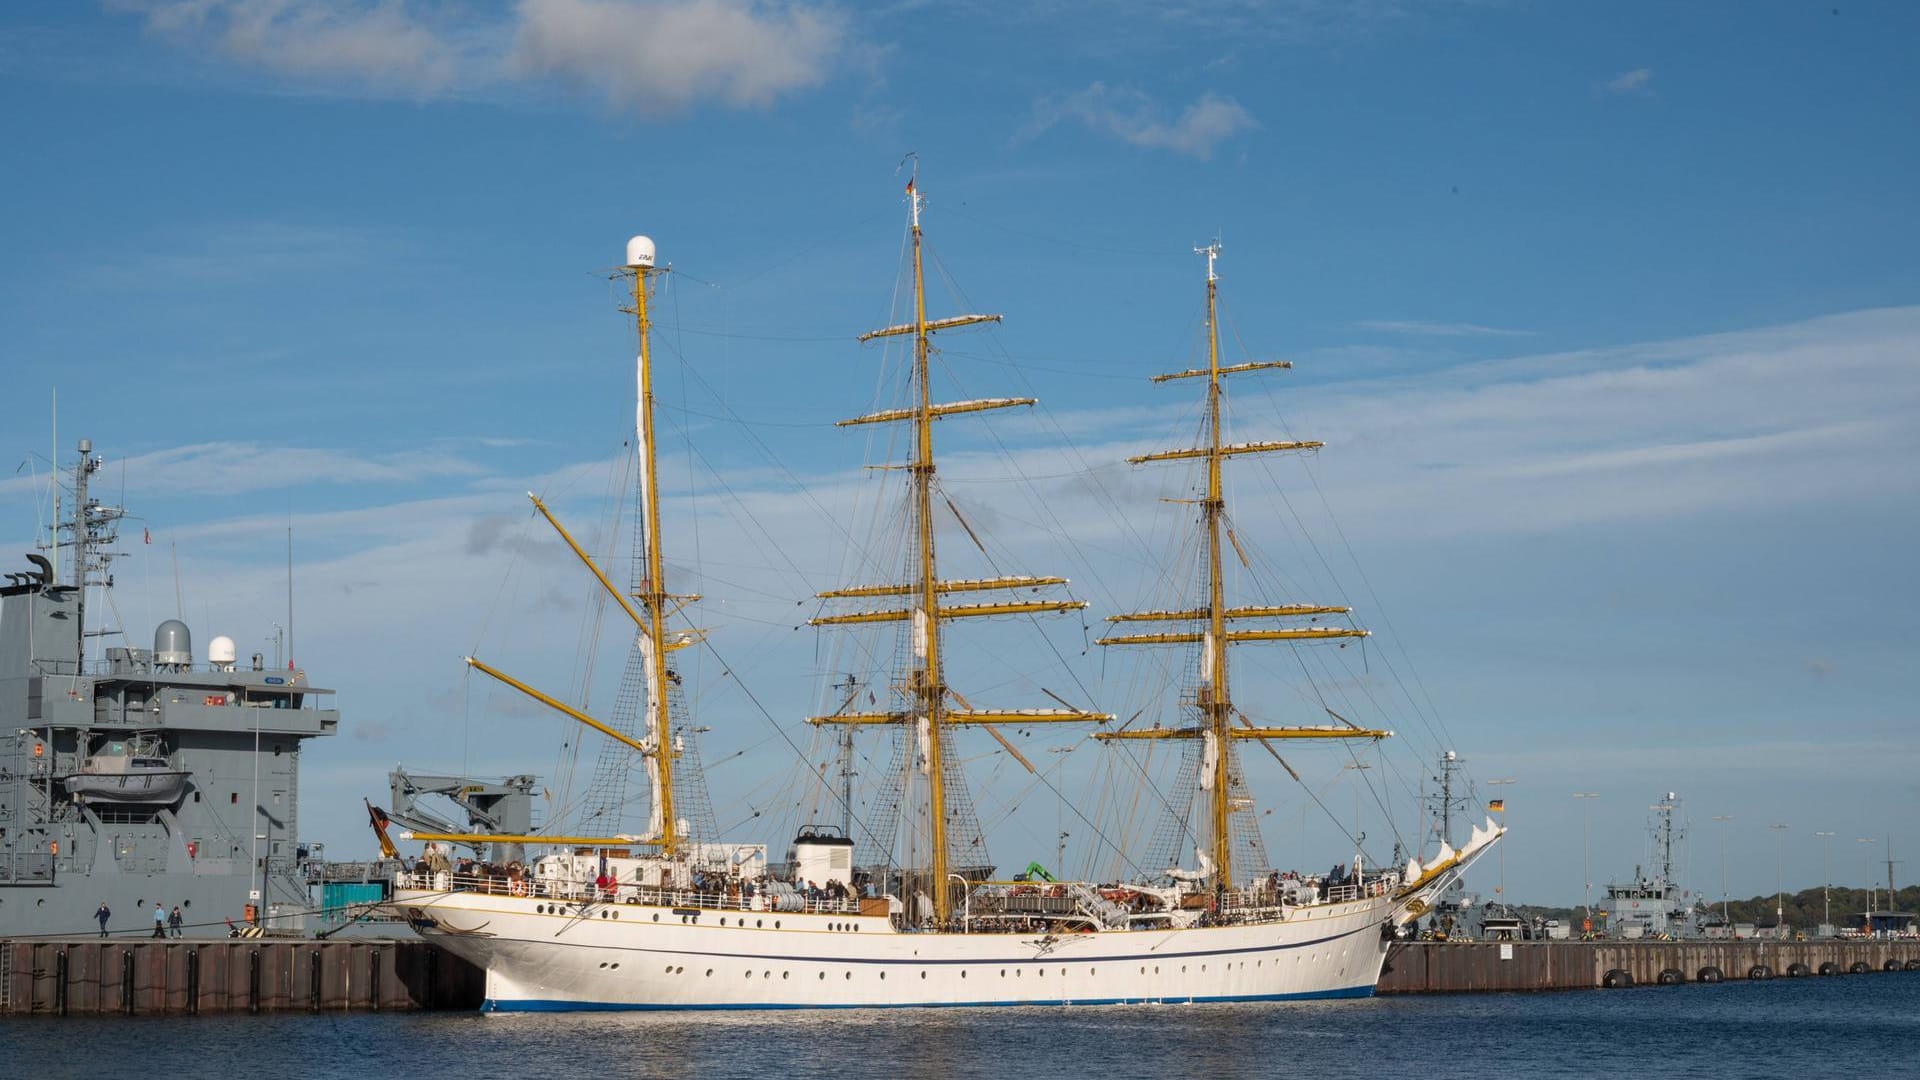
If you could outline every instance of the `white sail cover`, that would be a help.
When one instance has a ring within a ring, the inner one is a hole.
[[[1214,786],[1214,778],[1220,752],[1220,747],[1216,734],[1209,729],[1202,732],[1203,744],[1203,757],[1200,774],[1200,785],[1203,790],[1212,790]]]
[[[646,733],[640,740],[648,749],[648,755],[658,758],[661,747],[657,745],[652,721],[661,700],[662,689],[658,684],[655,659],[657,647],[648,633],[641,633],[637,640],[641,650],[646,683],[644,710],[640,715],[642,730]],[[664,830],[663,800],[660,788],[660,772],[656,760],[646,770],[650,792],[650,802],[647,837],[651,839],[660,837]]]

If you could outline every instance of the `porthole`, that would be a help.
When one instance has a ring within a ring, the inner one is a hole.
[[[850,970],[843,975],[844,979],[850,980],[852,976]]]
[[[747,979],[751,979],[753,975],[750,969],[744,972],[744,977]]]
[[[818,979],[824,980],[827,974],[823,971],[818,974]]]
[[[611,970],[617,970],[620,966],[619,962],[614,962],[609,965]]]
[[[652,921],[656,923],[659,922],[660,917],[658,913],[654,913],[652,917]]]
[[[785,980],[789,978],[790,973],[783,971],[782,975],[782,979]]]
[[[672,974],[674,970],[673,965],[668,965],[665,969],[666,974]]]
[[[764,921],[757,918],[755,924],[756,928],[764,928]]]
[[[1006,969],[1001,969],[999,974],[1003,979],[1006,975]]]
[[[967,978],[967,973],[964,969],[960,973],[960,978],[964,979]]]
[[[602,962],[597,966],[601,969],[606,969],[608,966],[607,962]]]
[[[726,917],[722,916],[719,920],[719,925],[724,927],[727,921]]]
[[[920,972],[920,976],[924,981],[927,977],[927,973],[924,970]]]
[[[879,978],[884,981],[886,977],[886,972],[882,970],[879,974]]]
[[[711,977],[714,973],[714,969],[708,968],[705,972],[705,977]]]
[[[781,922],[777,919],[773,927],[776,929],[781,929]]]
[[[771,971],[763,971],[762,976],[765,979],[771,979]]]

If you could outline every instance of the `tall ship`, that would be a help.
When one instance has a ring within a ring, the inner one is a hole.
[[[179,618],[160,621],[147,649],[116,627],[112,568],[125,511],[92,495],[92,481],[105,463],[82,438],[69,481],[55,476],[72,516],[55,515],[54,537],[0,583],[0,936],[152,933],[155,907],[178,918],[183,936],[298,931],[309,906],[298,821],[299,765],[303,743],[335,734],[339,720],[329,690],[313,686],[301,668],[267,664],[259,652],[242,661],[230,636],[213,636],[197,654],[189,626]]]
[[[1216,311],[1218,245],[1206,247],[1206,366],[1154,378],[1205,389],[1199,445],[1141,455],[1134,463],[1198,462],[1206,471],[1197,506],[1198,590],[1180,606],[1116,615],[1102,646],[1184,649],[1163,701],[1177,722],[1136,728],[1106,712],[1072,707],[1008,708],[971,702],[950,680],[946,641],[951,624],[1080,610],[1087,603],[1058,595],[1065,578],[1045,575],[945,576],[936,546],[936,511],[959,512],[936,481],[935,422],[1035,403],[1015,396],[938,402],[929,383],[935,335],[1001,318],[984,314],[928,315],[923,263],[922,194],[909,182],[910,318],[861,337],[911,346],[899,405],[841,422],[844,426],[899,425],[907,459],[876,466],[896,480],[899,578],[822,591],[815,627],[892,630],[884,682],[853,683],[814,724],[826,730],[892,732],[895,742],[874,821],[856,817],[848,790],[838,825],[804,827],[777,864],[764,844],[721,844],[688,835],[703,790],[684,777],[691,731],[674,654],[700,639],[686,615],[698,597],[672,593],[665,576],[655,449],[648,293],[663,272],[648,237],[630,240],[624,267],[638,339],[639,565],[631,594],[618,589],[537,498],[536,505],[634,626],[641,691],[636,725],[608,724],[473,657],[472,667],[594,728],[644,761],[652,795],[644,832],[570,836],[402,832],[433,849],[397,879],[390,903],[417,932],[486,970],[486,1010],[880,1007],[1247,1001],[1370,996],[1395,930],[1419,916],[1503,831],[1490,820],[1464,844],[1377,868],[1355,860],[1326,874],[1281,874],[1245,856],[1258,825],[1239,750],[1256,742],[1274,755],[1286,740],[1381,740],[1392,733],[1346,723],[1298,726],[1253,721],[1229,690],[1233,649],[1256,642],[1295,644],[1364,634],[1322,620],[1346,607],[1299,602],[1235,603],[1228,594],[1224,549],[1242,550],[1229,524],[1222,471],[1232,457],[1318,447],[1308,442],[1226,442],[1221,428],[1223,381],[1289,365],[1269,361],[1222,365]],[[1001,728],[1085,728],[1112,750],[1169,742],[1182,748],[1184,767],[1168,809],[1178,821],[1159,864],[1125,879],[1070,881],[1035,863],[1013,878],[997,877],[970,797],[962,747],[978,728],[1024,763]],[[445,845],[544,845],[550,853],[501,863],[453,862]],[[883,866],[856,856],[869,840],[895,853]]]

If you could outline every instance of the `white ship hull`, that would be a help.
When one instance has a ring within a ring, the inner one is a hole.
[[[425,937],[486,970],[487,1011],[630,1009],[757,1009],[1169,1003],[1370,997],[1385,956],[1382,928],[1399,905],[1387,895],[1289,910],[1285,920],[1228,926],[1054,934],[899,932],[882,916],[681,909],[628,904],[560,904],[529,897],[401,889],[391,901]]]

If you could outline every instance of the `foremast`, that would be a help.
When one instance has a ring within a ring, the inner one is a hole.
[[[644,834],[609,837],[522,837],[518,840],[578,844],[632,844],[657,846],[664,857],[679,854],[687,841],[674,810],[673,785],[674,746],[668,685],[673,677],[665,662],[668,653],[700,641],[701,631],[668,631],[667,621],[700,597],[666,591],[658,490],[648,304],[650,279],[668,271],[655,265],[655,245],[649,237],[637,236],[628,241],[626,262],[619,273],[630,280],[632,306],[619,309],[634,317],[638,340],[635,425],[640,463],[640,508],[646,577],[631,598],[618,589],[539,498],[530,492],[527,497],[637,628],[637,646],[642,650],[647,694],[645,739],[635,738],[471,656],[464,659],[469,666],[637,751],[648,762],[653,791],[648,829]],[[494,841],[498,836],[412,833],[411,838],[421,840]]]
[[[1261,726],[1235,707],[1229,691],[1229,646],[1258,641],[1295,641],[1365,637],[1366,629],[1320,625],[1229,629],[1229,623],[1244,619],[1280,619],[1350,613],[1348,607],[1314,604],[1229,607],[1226,602],[1223,536],[1245,565],[1247,558],[1227,519],[1222,463],[1229,457],[1247,454],[1318,450],[1323,444],[1317,441],[1224,442],[1222,418],[1223,376],[1292,367],[1290,361],[1260,361],[1221,366],[1219,349],[1217,263],[1221,248],[1218,240],[1193,250],[1206,258],[1207,367],[1153,376],[1153,383],[1205,377],[1205,446],[1155,452],[1127,459],[1130,464],[1200,459],[1206,462],[1206,489],[1200,505],[1207,552],[1206,606],[1183,610],[1146,611],[1109,616],[1108,622],[1168,621],[1204,624],[1203,629],[1104,636],[1098,645],[1133,645],[1201,644],[1199,686],[1194,703],[1200,719],[1193,726],[1098,733],[1096,739],[1202,739],[1200,786],[1208,796],[1210,864],[1201,868],[1217,891],[1232,887],[1231,786],[1235,740],[1257,739],[1278,757],[1270,739],[1382,739],[1391,733],[1354,726]]]
[[[951,415],[1034,405],[1034,398],[996,398],[934,404],[929,376],[932,333],[1001,320],[998,314],[967,314],[928,320],[925,299],[921,213],[925,204],[915,177],[906,184],[912,251],[913,321],[868,332],[859,341],[912,335],[913,347],[910,405],[841,421],[837,426],[906,421],[914,425],[914,450],[906,469],[910,478],[914,552],[908,581],[831,590],[816,594],[820,599],[903,597],[911,606],[822,616],[809,620],[815,626],[907,621],[911,644],[908,669],[895,687],[906,707],[888,712],[842,712],[808,718],[812,724],[910,724],[919,749],[917,766],[927,778],[930,819],[930,870],[934,923],[948,924],[952,908],[944,730],[953,725],[1108,722],[1111,714],[1072,709],[976,710],[943,680],[941,646],[943,621],[959,618],[1052,613],[1086,608],[1085,601],[1048,599],[995,603],[941,604],[941,596],[951,593],[1048,587],[1067,583],[1060,577],[1011,576],[977,579],[942,580],[938,573],[933,517],[936,466],[932,422]],[[949,695],[959,707],[948,707]]]

